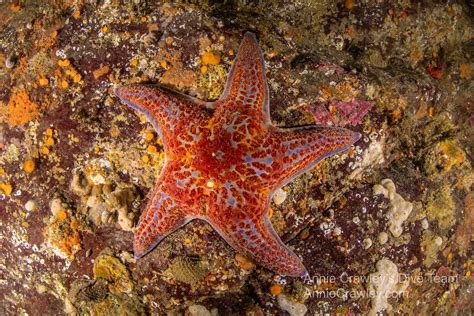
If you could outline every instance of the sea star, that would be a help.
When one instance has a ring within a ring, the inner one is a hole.
[[[302,262],[289,248],[284,245],[272,227],[269,217],[269,205],[273,192],[312,167],[324,158],[345,150],[360,138],[360,134],[346,129],[313,125],[293,128],[278,128],[271,124],[269,106],[269,90],[266,81],[263,56],[254,35],[247,31],[241,44],[221,97],[216,102],[206,102],[162,88],[151,85],[135,84],[116,88],[115,93],[123,102],[146,115],[162,139],[166,158],[150,201],[142,215],[134,239],[134,254],[138,259],[151,251],[164,237],[194,219],[204,219],[237,251],[248,256],[261,265],[282,275],[305,276],[307,272]]]

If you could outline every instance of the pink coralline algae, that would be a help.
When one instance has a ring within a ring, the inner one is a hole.
[[[305,109],[309,111],[313,116],[317,124],[324,125],[332,125],[342,127],[349,125],[355,126],[361,123],[363,118],[374,106],[373,102],[361,100],[355,100],[350,102],[336,101],[331,101],[327,107],[321,104],[315,105],[306,105]]]
[[[273,126],[270,119],[269,104],[269,91],[266,80],[262,54],[253,34],[246,33],[229,76],[224,93],[216,102],[205,102],[154,86],[137,84],[116,88],[116,94],[124,103],[145,114],[154,126],[163,141],[166,160],[150,200],[140,220],[134,241],[134,252],[137,259],[148,253],[170,233],[194,219],[204,219],[237,251],[248,256],[261,265],[283,275],[302,276],[307,274],[305,267],[296,254],[285,246],[273,229],[269,217],[269,203],[274,191],[289,182],[300,174],[314,167],[316,163],[325,158],[347,149],[362,136],[358,133],[339,127],[309,126],[283,129]]]

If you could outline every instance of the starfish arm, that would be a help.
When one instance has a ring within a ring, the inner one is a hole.
[[[270,142],[274,144],[276,149],[274,153],[274,171],[277,181],[275,183],[279,188],[289,182],[299,175],[313,168],[317,163],[326,158],[348,149],[354,143],[360,139],[362,134],[342,128],[335,127],[317,126],[310,126],[284,129],[278,128],[271,132]]]
[[[165,136],[172,137],[180,133],[184,126],[178,122],[186,121],[189,123],[195,122],[205,118],[209,115],[209,110],[213,104],[201,101],[166,88],[154,85],[134,84],[122,86],[115,89],[115,94],[126,104],[132,108],[144,114],[153,125],[161,137]]]
[[[262,194],[260,199],[251,199],[249,195],[245,201],[245,197],[238,198],[238,204],[239,208],[227,208],[211,214],[205,218],[213,227],[227,242],[231,246],[237,251],[248,256],[261,265],[282,275],[295,276],[304,276],[308,273],[301,261],[281,240],[274,230],[268,216],[269,204],[269,199]]]
[[[135,236],[134,243],[134,253],[137,258],[144,256],[160,243],[165,237],[195,218],[199,217],[201,205],[200,200],[202,183],[199,187],[199,173],[194,171],[187,165],[174,161],[170,161],[165,164],[155,187],[153,191],[153,195],[141,216]]]
[[[216,117],[222,116],[226,113],[232,113],[238,111],[243,114],[245,114],[266,126],[270,126],[269,103],[269,93],[268,86],[266,81],[264,61],[262,53],[253,33],[247,32],[240,46],[232,68],[229,74],[224,92],[216,103]]]
[[[160,185],[158,184],[150,201],[146,207],[145,211],[142,213],[134,239],[134,254],[136,258],[142,257],[152,250],[168,235],[190,221],[186,216],[173,197],[160,191]]]

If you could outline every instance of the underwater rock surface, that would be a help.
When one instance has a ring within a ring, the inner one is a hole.
[[[13,4],[0,4],[0,314],[37,314],[38,309],[53,314],[185,314],[199,315],[252,314],[394,313],[413,314],[466,313],[473,309],[472,252],[474,224],[473,168],[474,127],[473,102],[474,9],[471,1],[259,1],[135,1],[128,6],[116,1]],[[150,255],[137,260],[132,257],[133,230],[164,162],[163,144],[151,125],[112,95],[114,86],[140,82],[157,83],[206,101],[213,101],[220,95],[244,31],[254,32],[265,56],[271,99],[270,107],[273,124],[284,127],[318,124],[341,125],[364,135],[350,150],[325,160],[278,191],[271,204],[271,221],[280,237],[301,258],[310,275],[305,279],[280,277],[233,250],[203,221],[195,221],[169,236]]]

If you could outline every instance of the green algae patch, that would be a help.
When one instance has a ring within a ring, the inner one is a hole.
[[[109,288],[111,292],[124,293],[130,293],[133,289],[133,283],[130,277],[130,274],[125,265],[117,258],[111,255],[102,254],[95,260],[93,270],[95,280],[96,279],[104,279],[110,283]]]
[[[218,64],[220,65],[213,65],[205,66],[206,72],[201,69],[201,73],[197,80],[197,90],[200,97],[205,100],[215,100],[219,98],[223,91],[227,76],[227,71],[224,65]]]
[[[428,268],[430,268],[436,260],[439,252],[442,248],[443,244],[443,240],[441,237],[434,234],[428,230],[423,233],[421,241],[421,246],[425,256],[423,260],[423,264]]]
[[[444,185],[436,191],[433,191],[429,194],[425,210],[427,218],[431,221],[436,221],[439,227],[443,230],[449,229],[455,222],[455,205],[450,192],[450,188],[448,185]]]
[[[462,149],[459,148],[455,141],[451,140],[446,140],[438,144],[438,150],[442,157],[442,164],[444,171],[448,171],[454,166],[459,165],[463,163],[465,159],[465,155]]]
[[[460,148],[456,141],[452,139],[448,139],[437,143],[435,147],[429,151],[424,159],[424,169],[431,179],[435,179],[439,177],[453,169],[457,167],[461,167],[465,160],[465,155],[464,151]]]

